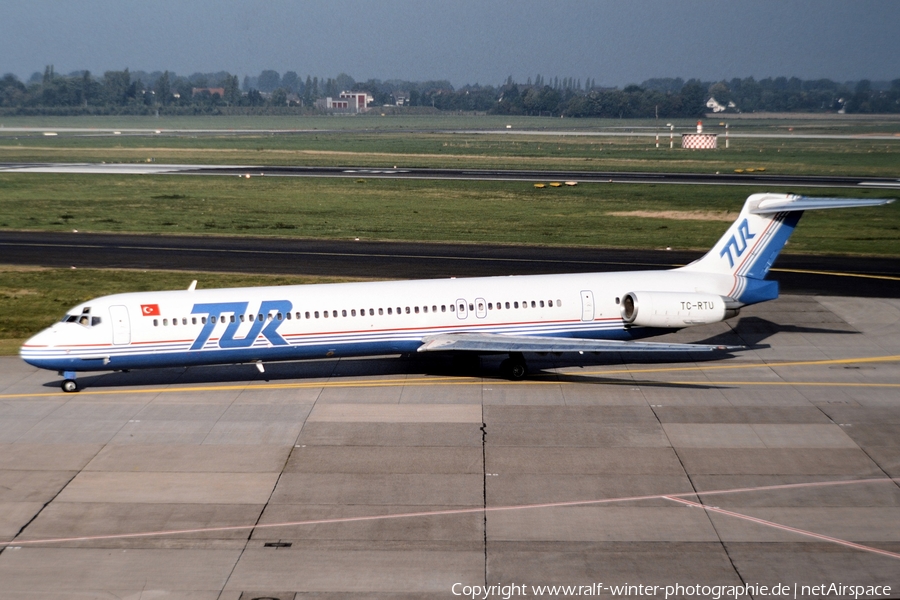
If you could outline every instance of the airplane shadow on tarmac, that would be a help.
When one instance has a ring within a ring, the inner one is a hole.
[[[860,333],[846,324],[842,329],[804,326],[789,324],[781,324],[758,317],[753,316],[741,318],[730,331],[696,342],[702,344],[741,345],[751,348],[758,348],[767,339],[778,333],[834,334],[843,334],[856,335]],[[836,323],[832,325],[840,325]]]

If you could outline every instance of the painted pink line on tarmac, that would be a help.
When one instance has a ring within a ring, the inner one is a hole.
[[[360,516],[273,523],[199,528],[60,538],[51,538],[31,540],[14,540],[7,542],[0,542],[0,547],[73,542],[111,540],[150,537],[158,537],[204,533],[212,533],[284,527],[294,527],[397,519],[455,515],[548,508],[559,508],[662,499],[691,504],[708,509],[712,508],[679,498],[686,496],[700,496],[772,491],[788,489],[862,484],[869,483],[900,483],[900,479],[892,478],[867,479],[838,480],[720,490],[598,499],[490,507],[480,507]],[[876,551],[865,546],[857,545],[861,549]],[[835,538],[829,538],[849,545],[853,542],[844,542]],[[888,554],[900,559],[900,555]],[[810,535],[817,536],[811,532],[804,532]],[[800,534],[804,530],[795,530]],[[754,518],[743,516],[748,519]]]
[[[777,529],[852,548],[893,558],[900,559],[900,554],[884,550],[813,532],[781,524],[719,508],[705,505],[680,498],[672,497],[667,497],[664,499],[690,506],[700,508],[706,511],[729,516]]]

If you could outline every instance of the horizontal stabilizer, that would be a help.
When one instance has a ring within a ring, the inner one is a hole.
[[[885,205],[893,202],[893,199],[864,199],[811,197],[791,195],[786,197],[771,197],[761,200],[756,207],[751,208],[749,212],[753,214],[769,214],[790,211],[798,211],[840,208],[849,208]]]
[[[797,225],[804,211],[811,210],[876,206],[892,203],[892,199],[855,199],[811,197],[789,194],[760,193],[749,196],[737,219],[707,254],[690,264],[677,270],[731,276],[732,284],[716,293],[733,298],[742,304],[749,304],[777,298],[777,288],[764,288],[762,282]]]
[[[503,353],[520,352],[543,353],[585,352],[626,353],[735,351],[744,349],[744,346],[733,346],[652,342],[641,342],[531,336],[513,336],[494,334],[472,333],[459,333],[457,334],[443,334],[430,337],[418,348],[417,352],[442,351],[463,351],[487,353]]]

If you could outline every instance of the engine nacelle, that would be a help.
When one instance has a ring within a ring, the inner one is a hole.
[[[729,309],[726,303],[726,298],[718,295],[705,293],[655,292],[629,292],[620,300],[620,309],[622,317],[626,324],[649,327],[675,328],[719,322],[738,314],[738,309]]]

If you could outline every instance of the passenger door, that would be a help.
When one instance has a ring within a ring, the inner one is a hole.
[[[130,322],[127,307],[119,305],[109,307],[113,331],[113,345],[126,345],[131,343],[130,326]]]

